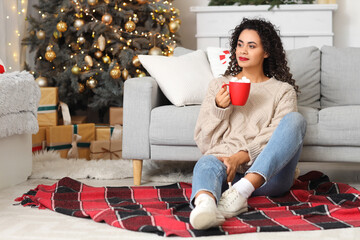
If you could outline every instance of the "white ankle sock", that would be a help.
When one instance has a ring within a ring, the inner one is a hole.
[[[245,178],[242,178],[232,186],[244,197],[247,198],[249,198],[254,191],[255,189],[251,182],[249,181]]]
[[[207,194],[203,193],[201,194],[196,197],[194,202],[195,206],[202,200],[205,199],[211,199],[214,203],[215,205],[215,200],[210,196]]]

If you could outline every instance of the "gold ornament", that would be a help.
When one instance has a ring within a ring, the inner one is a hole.
[[[81,69],[76,65],[74,65],[71,70],[71,71],[74,75],[78,75],[81,71]]]
[[[79,93],[80,93],[84,92],[85,88],[84,84],[80,83],[78,85],[78,89]]]
[[[77,42],[80,44],[84,44],[86,41],[85,37],[81,36],[80,35],[77,39]]]
[[[97,80],[92,78],[91,76],[86,82],[86,85],[87,87],[92,89],[96,87],[98,82],[97,81]]]
[[[132,64],[136,67],[138,67],[142,64],[141,63],[138,56],[134,56],[132,60]]]
[[[162,50],[158,47],[154,46],[156,47],[154,47],[149,50],[148,55],[162,55]]]
[[[98,2],[98,0],[87,0],[88,4],[92,6],[96,5]]]
[[[144,4],[148,2],[148,0],[138,0],[136,1],[140,4]]]
[[[105,3],[108,4],[110,3],[110,0],[104,0]]]
[[[54,31],[53,33],[53,37],[56,39],[57,39],[61,37],[62,37],[62,33],[58,31]]]
[[[121,75],[121,71],[119,65],[117,64],[110,72],[110,76],[114,79],[116,79],[120,78]]]
[[[43,77],[44,76],[39,76],[36,80],[37,83],[39,87],[47,87],[48,85],[48,83],[47,78]]]
[[[127,69],[125,68],[122,72],[122,76],[124,80],[127,80],[128,76],[129,78],[129,73]]]
[[[78,31],[85,23],[83,19],[76,19],[74,22],[74,26]]]
[[[50,50],[45,53],[45,58],[50,62],[52,62],[56,57],[56,53],[52,50]]]
[[[96,51],[94,54],[96,58],[100,59],[103,55],[104,54],[100,51]]]
[[[105,38],[103,35],[100,35],[98,39],[98,45],[100,50],[103,51],[105,50],[106,39]]]
[[[174,8],[173,13],[174,14],[178,16],[180,16],[180,10],[176,8]]]
[[[177,22],[180,26],[181,24],[181,20],[180,19],[176,19],[175,22]]]
[[[103,15],[102,18],[102,22],[107,25],[111,24],[113,20],[112,16],[109,14],[107,13]]]
[[[144,72],[138,69],[136,70],[137,74],[136,76],[139,77],[145,77],[146,75]]]
[[[175,33],[176,32],[180,29],[180,25],[179,22],[175,21],[170,21],[169,25],[169,29],[171,33]]]
[[[136,24],[131,20],[129,20],[129,21],[125,23],[125,27],[126,31],[131,32],[135,30],[136,26]]]
[[[85,55],[84,61],[85,59],[85,63],[88,65],[86,66],[92,67],[93,65],[93,60],[91,56],[87,55],[86,57]]]
[[[45,39],[45,32],[42,30],[40,30],[36,32],[36,35],[39,40],[41,40]]]
[[[110,57],[107,55],[102,58],[102,59],[105,64],[109,64],[111,61]]]
[[[67,26],[66,22],[60,21],[57,25],[56,27],[59,32],[63,32],[67,31]]]

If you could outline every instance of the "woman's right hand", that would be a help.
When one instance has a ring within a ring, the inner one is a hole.
[[[221,88],[217,94],[215,99],[216,103],[217,106],[221,108],[225,108],[229,106],[230,104],[230,95],[228,91],[227,92],[227,87],[225,84],[225,86]]]

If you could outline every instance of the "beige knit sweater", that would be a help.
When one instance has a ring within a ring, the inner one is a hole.
[[[278,125],[280,121],[287,113],[297,111],[297,98],[295,90],[290,84],[279,81],[273,78],[261,83],[251,83],[250,94],[246,105],[242,106],[231,105],[224,109],[216,106],[215,97],[223,83],[228,83],[231,77],[222,77],[213,80],[210,82],[207,93],[203,101],[196,125],[194,134],[194,138],[199,148],[203,154],[228,157],[242,150],[249,152],[250,162],[238,170],[241,172],[245,171],[255,160],[269,140],[273,132]]]

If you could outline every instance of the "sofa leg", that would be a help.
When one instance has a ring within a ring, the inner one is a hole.
[[[141,185],[141,180],[142,170],[143,160],[134,159],[132,160],[133,164],[133,171],[134,181],[134,185],[137,185],[135,186]]]

